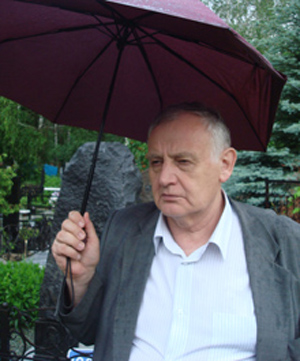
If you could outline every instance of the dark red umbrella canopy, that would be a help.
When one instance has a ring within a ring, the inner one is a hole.
[[[104,131],[145,141],[149,124],[161,109],[168,105],[184,101],[200,101],[219,110],[232,131],[233,145],[238,149],[264,150],[269,140],[277,106],[286,77],[276,71],[264,57],[198,0],[116,0],[112,1],[82,0],[37,0],[29,2],[22,2],[11,0],[0,0],[0,95],[11,99],[58,123],[98,130],[102,117],[106,118]]]

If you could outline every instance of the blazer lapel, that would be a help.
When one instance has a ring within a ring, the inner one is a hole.
[[[159,212],[154,212],[156,213],[144,221],[140,226],[140,233],[131,239],[131,241],[126,243],[124,248],[122,273],[121,275],[120,290],[118,296],[116,308],[116,313],[114,325],[114,352],[113,359],[120,361],[127,361],[129,357],[135,330],[137,318],[146,283],[150,270],[154,254],[153,236]]]
[[[290,318],[292,313],[291,306],[291,298],[289,288],[291,274],[277,263],[280,256],[280,249],[278,245],[258,220],[257,218],[246,215],[237,210],[242,225],[245,249],[251,288],[253,296],[257,323],[257,336],[256,361],[262,361],[269,360],[276,361],[286,359],[289,331]]]

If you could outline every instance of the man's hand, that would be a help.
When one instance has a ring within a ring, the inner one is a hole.
[[[57,234],[52,247],[52,252],[57,264],[62,271],[65,273],[67,256],[71,261],[71,267],[74,286],[74,305],[78,304],[84,295],[93,276],[100,257],[100,243],[94,227],[87,212],[83,216],[77,211],[70,212],[68,217],[62,224],[62,228]],[[70,291],[70,275],[68,275],[67,282]]]

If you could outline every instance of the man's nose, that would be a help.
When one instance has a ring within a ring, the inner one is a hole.
[[[169,185],[177,183],[176,182],[176,173],[174,168],[171,163],[167,162],[164,162],[161,168],[161,170],[159,176],[159,182],[161,186],[165,187]]]

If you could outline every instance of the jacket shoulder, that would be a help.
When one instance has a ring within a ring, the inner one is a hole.
[[[118,218],[123,218],[127,219],[132,217],[137,220],[142,220],[158,212],[158,210],[154,202],[150,202],[148,203],[143,203],[126,207],[119,210],[115,211],[114,216]]]
[[[290,218],[284,215],[278,215],[274,210],[268,209],[258,207],[248,204],[236,201],[230,199],[231,205],[238,215],[240,219],[244,219],[248,224],[254,221],[260,224],[269,229],[273,227],[275,229],[279,226],[284,225],[284,226],[288,225],[299,230],[300,230],[300,224],[296,222]]]
[[[294,221],[290,218],[282,215],[278,215],[273,211],[269,209],[265,209],[231,200],[232,207],[237,214],[242,228],[244,239],[246,243],[250,241],[252,245],[259,247],[260,251],[265,251],[264,254],[270,254],[274,252],[274,250],[279,250],[280,263],[284,266],[292,271],[296,275],[300,276],[300,224]]]
[[[105,235],[108,233],[114,232],[115,237],[127,234],[133,235],[139,233],[142,229],[147,231],[155,227],[156,222],[158,218],[159,212],[153,201],[149,203],[146,203],[135,205],[130,206],[113,212],[108,219],[105,225],[103,234]]]

